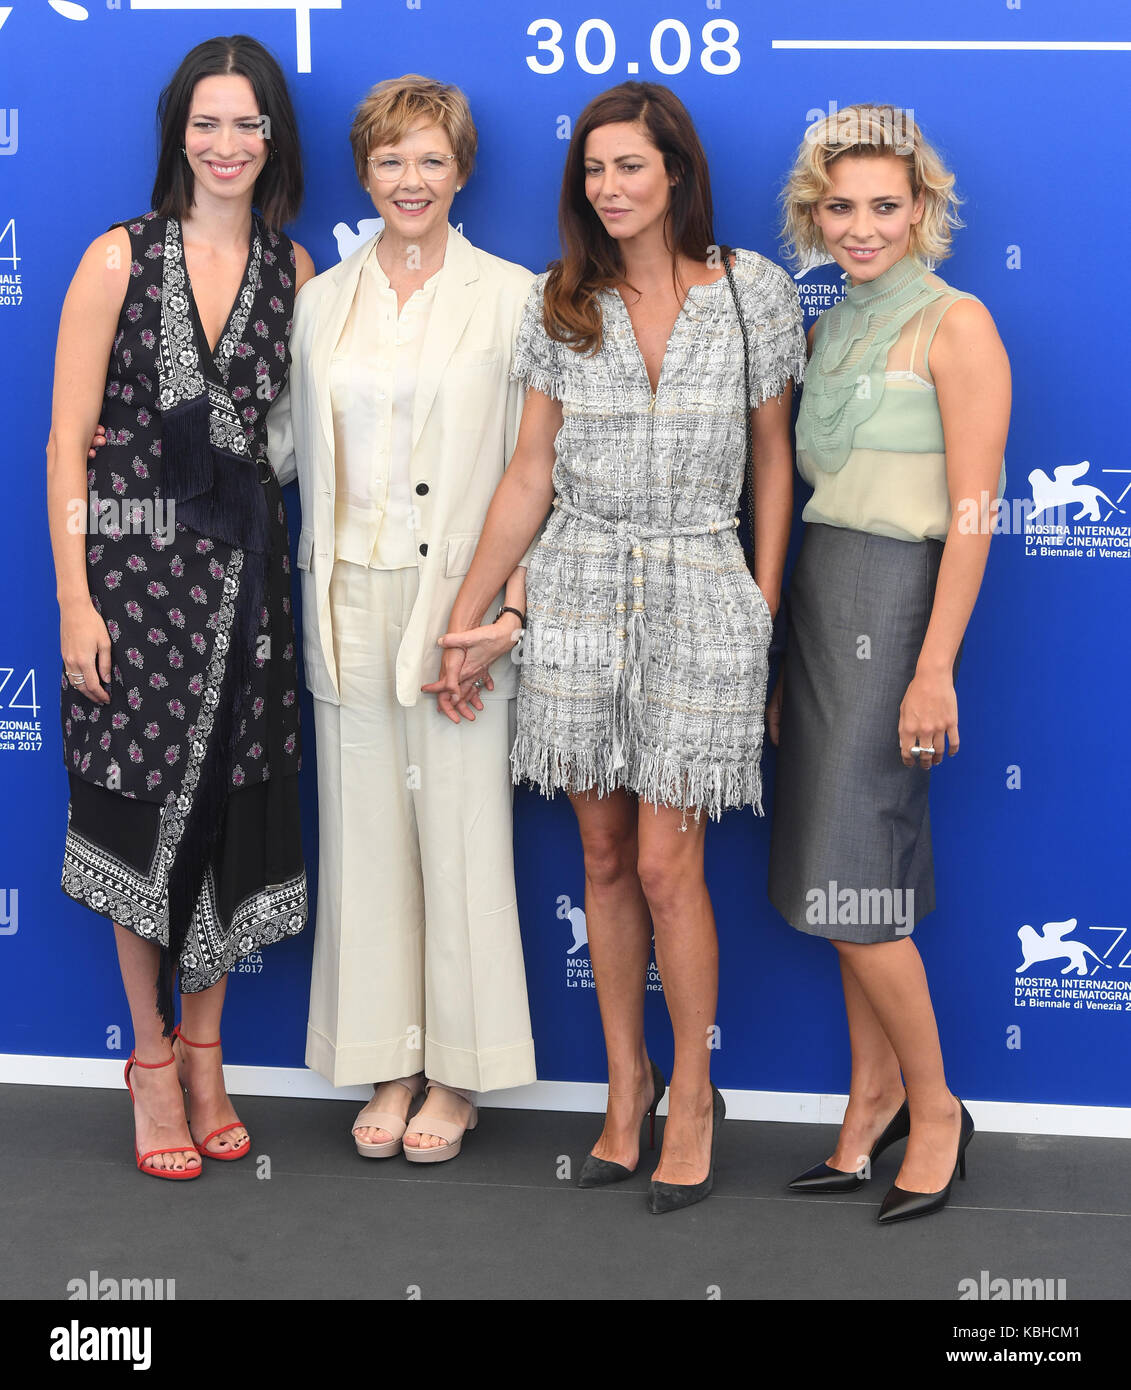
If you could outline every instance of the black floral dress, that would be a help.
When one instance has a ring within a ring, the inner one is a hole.
[[[105,620],[111,642],[110,703],[92,704],[62,679],[63,750],[72,788],[61,885],[68,895],[163,948],[157,1007],[171,1027],[173,969],[179,967],[181,991],[196,992],[216,983],[237,959],[302,929],[308,912],[296,786],[300,755],[296,665],[285,514],[279,485],[266,459],[266,410],[287,380],[296,259],[291,243],[254,218],[245,277],[215,352],[209,350],[188,281],[179,221],[150,213],[126,224],[132,251],[131,277],[112,350],[102,415],[107,441],[88,468],[87,571],[92,602]]]

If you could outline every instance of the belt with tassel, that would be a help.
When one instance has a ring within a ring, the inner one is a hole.
[[[639,739],[643,729],[643,715],[646,698],[649,645],[645,600],[644,547],[648,542],[726,533],[739,527],[739,517],[724,518],[703,524],[674,527],[652,527],[621,520],[614,521],[584,512],[556,495],[552,505],[565,514],[613,536],[620,562],[617,566],[615,600],[616,640],[620,650],[611,661],[613,696],[612,767],[618,770],[626,765],[626,749],[632,735]]]

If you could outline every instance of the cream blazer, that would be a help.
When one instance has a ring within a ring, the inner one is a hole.
[[[413,412],[411,461],[419,590],[395,660],[398,703],[412,707],[421,697],[420,686],[438,678],[441,652],[436,641],[447,629],[451,607],[472,559],[490,501],[515,446],[522,406],[523,386],[509,380],[513,346],[533,275],[525,268],[480,251],[449,225],[446,251],[424,340]],[[301,577],[303,649],[306,682],[314,698],[340,704],[329,593],[335,554],[335,457],[329,365],[354,298],[362,264],[377,238],[372,238],[339,265],[311,279],[297,295],[290,345],[292,360],[287,386],[268,411],[268,456],[281,483],[298,478],[302,518],[297,561]],[[491,666],[495,698],[511,698],[517,690],[518,666],[505,654]],[[491,620],[501,597],[485,616]]]

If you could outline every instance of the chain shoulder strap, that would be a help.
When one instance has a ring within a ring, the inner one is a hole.
[[[743,414],[745,433],[745,464],[744,487],[749,534],[748,566],[753,572],[754,526],[754,454],[749,409],[750,387],[750,353],[747,327],[742,313],[731,263],[732,247],[722,246],[723,263],[742,336],[744,379]]]

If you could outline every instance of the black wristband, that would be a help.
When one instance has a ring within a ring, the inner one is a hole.
[[[511,613],[519,617],[521,629],[525,629],[526,625],[526,614],[511,606],[502,606],[496,616],[495,620],[497,623],[504,613]]]

